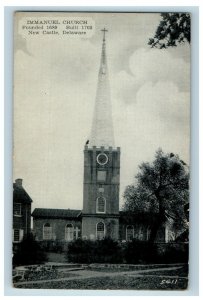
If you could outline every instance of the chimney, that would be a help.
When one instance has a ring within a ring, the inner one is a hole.
[[[15,180],[15,181],[17,187],[22,187],[22,181],[24,180],[19,178]]]

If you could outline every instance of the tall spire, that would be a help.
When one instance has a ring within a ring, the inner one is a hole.
[[[98,77],[98,81],[93,119],[92,126],[90,141],[90,147],[94,146],[101,147],[101,146],[108,147],[110,146],[114,147],[114,140],[113,127],[112,116],[111,105],[110,88],[108,76],[108,71],[106,55],[106,39],[105,35],[107,31],[105,28],[101,30],[103,33],[103,37],[101,57],[100,66]]]

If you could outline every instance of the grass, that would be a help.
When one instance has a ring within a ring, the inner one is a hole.
[[[141,277],[137,278],[137,277],[118,276],[115,278],[110,278],[108,276],[104,277],[95,278],[87,279],[80,279],[68,281],[62,281],[33,284],[26,285],[20,286],[19,284],[18,288],[23,287],[21,288],[50,289],[77,289],[100,290],[107,290],[105,289],[114,290],[173,290],[182,290],[187,288],[188,283],[187,279],[179,278],[176,283],[167,282],[167,277],[160,278],[152,277]]]
[[[19,285],[16,287],[20,288],[51,289],[70,289],[105,290],[107,289],[112,290],[176,290],[182,290],[187,288],[188,282],[188,278],[178,278],[181,277],[187,277],[187,266],[185,266],[180,269],[176,270],[155,271],[137,274],[136,275],[129,273],[125,275],[118,275],[114,277],[105,274],[98,277],[90,278],[77,278],[65,281],[57,281],[36,283]],[[104,273],[114,273],[116,270],[107,270],[109,271]],[[67,274],[67,277],[74,275],[72,273]],[[169,276],[175,276],[172,278]]]

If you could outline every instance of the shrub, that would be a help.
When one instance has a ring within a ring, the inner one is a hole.
[[[86,240],[77,240],[70,243],[68,247],[67,258],[69,262],[80,263],[126,263],[130,264],[167,263],[177,263],[188,262],[188,249],[187,245],[179,244],[167,244],[163,243],[159,244],[150,243],[149,241],[140,241],[135,239],[124,244],[120,244],[116,241],[109,238],[104,238],[106,239],[94,241]]]
[[[84,240],[78,239],[76,240],[71,242],[68,246],[68,250],[67,255],[68,261],[76,263],[91,263],[91,259],[93,255],[94,243],[95,242],[88,240]]]
[[[39,242],[42,248],[43,249],[47,252],[62,253],[63,251],[63,242],[62,242],[58,240],[53,240],[55,241],[49,240],[47,241],[41,241]]]
[[[40,244],[36,241],[35,240],[32,234],[28,234],[30,235],[25,236],[23,240],[19,245],[17,250],[13,257],[13,266],[26,265],[36,264],[43,263],[47,261],[47,257],[45,251],[41,248]]]
[[[74,241],[69,244],[68,249],[67,255],[68,261],[78,263],[122,263],[123,258],[122,255],[122,250],[117,241],[115,241],[109,238],[104,238],[106,239],[94,241],[86,240],[78,240]]]
[[[106,239],[96,241],[95,249],[94,254],[94,262],[101,263],[122,263],[123,261],[123,255],[122,250],[120,246],[117,241],[115,241],[109,238],[104,238]]]

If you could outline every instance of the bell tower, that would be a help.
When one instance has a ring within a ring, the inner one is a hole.
[[[113,239],[118,239],[119,231],[119,196],[120,174],[120,148],[114,146],[114,138],[112,116],[110,90],[110,86],[108,76],[108,71],[106,53],[106,34],[107,30],[102,28],[103,37],[101,57],[96,96],[92,127],[89,143],[84,149],[84,170],[83,193],[82,233],[83,238],[92,239],[101,239],[105,237],[110,237]]]

